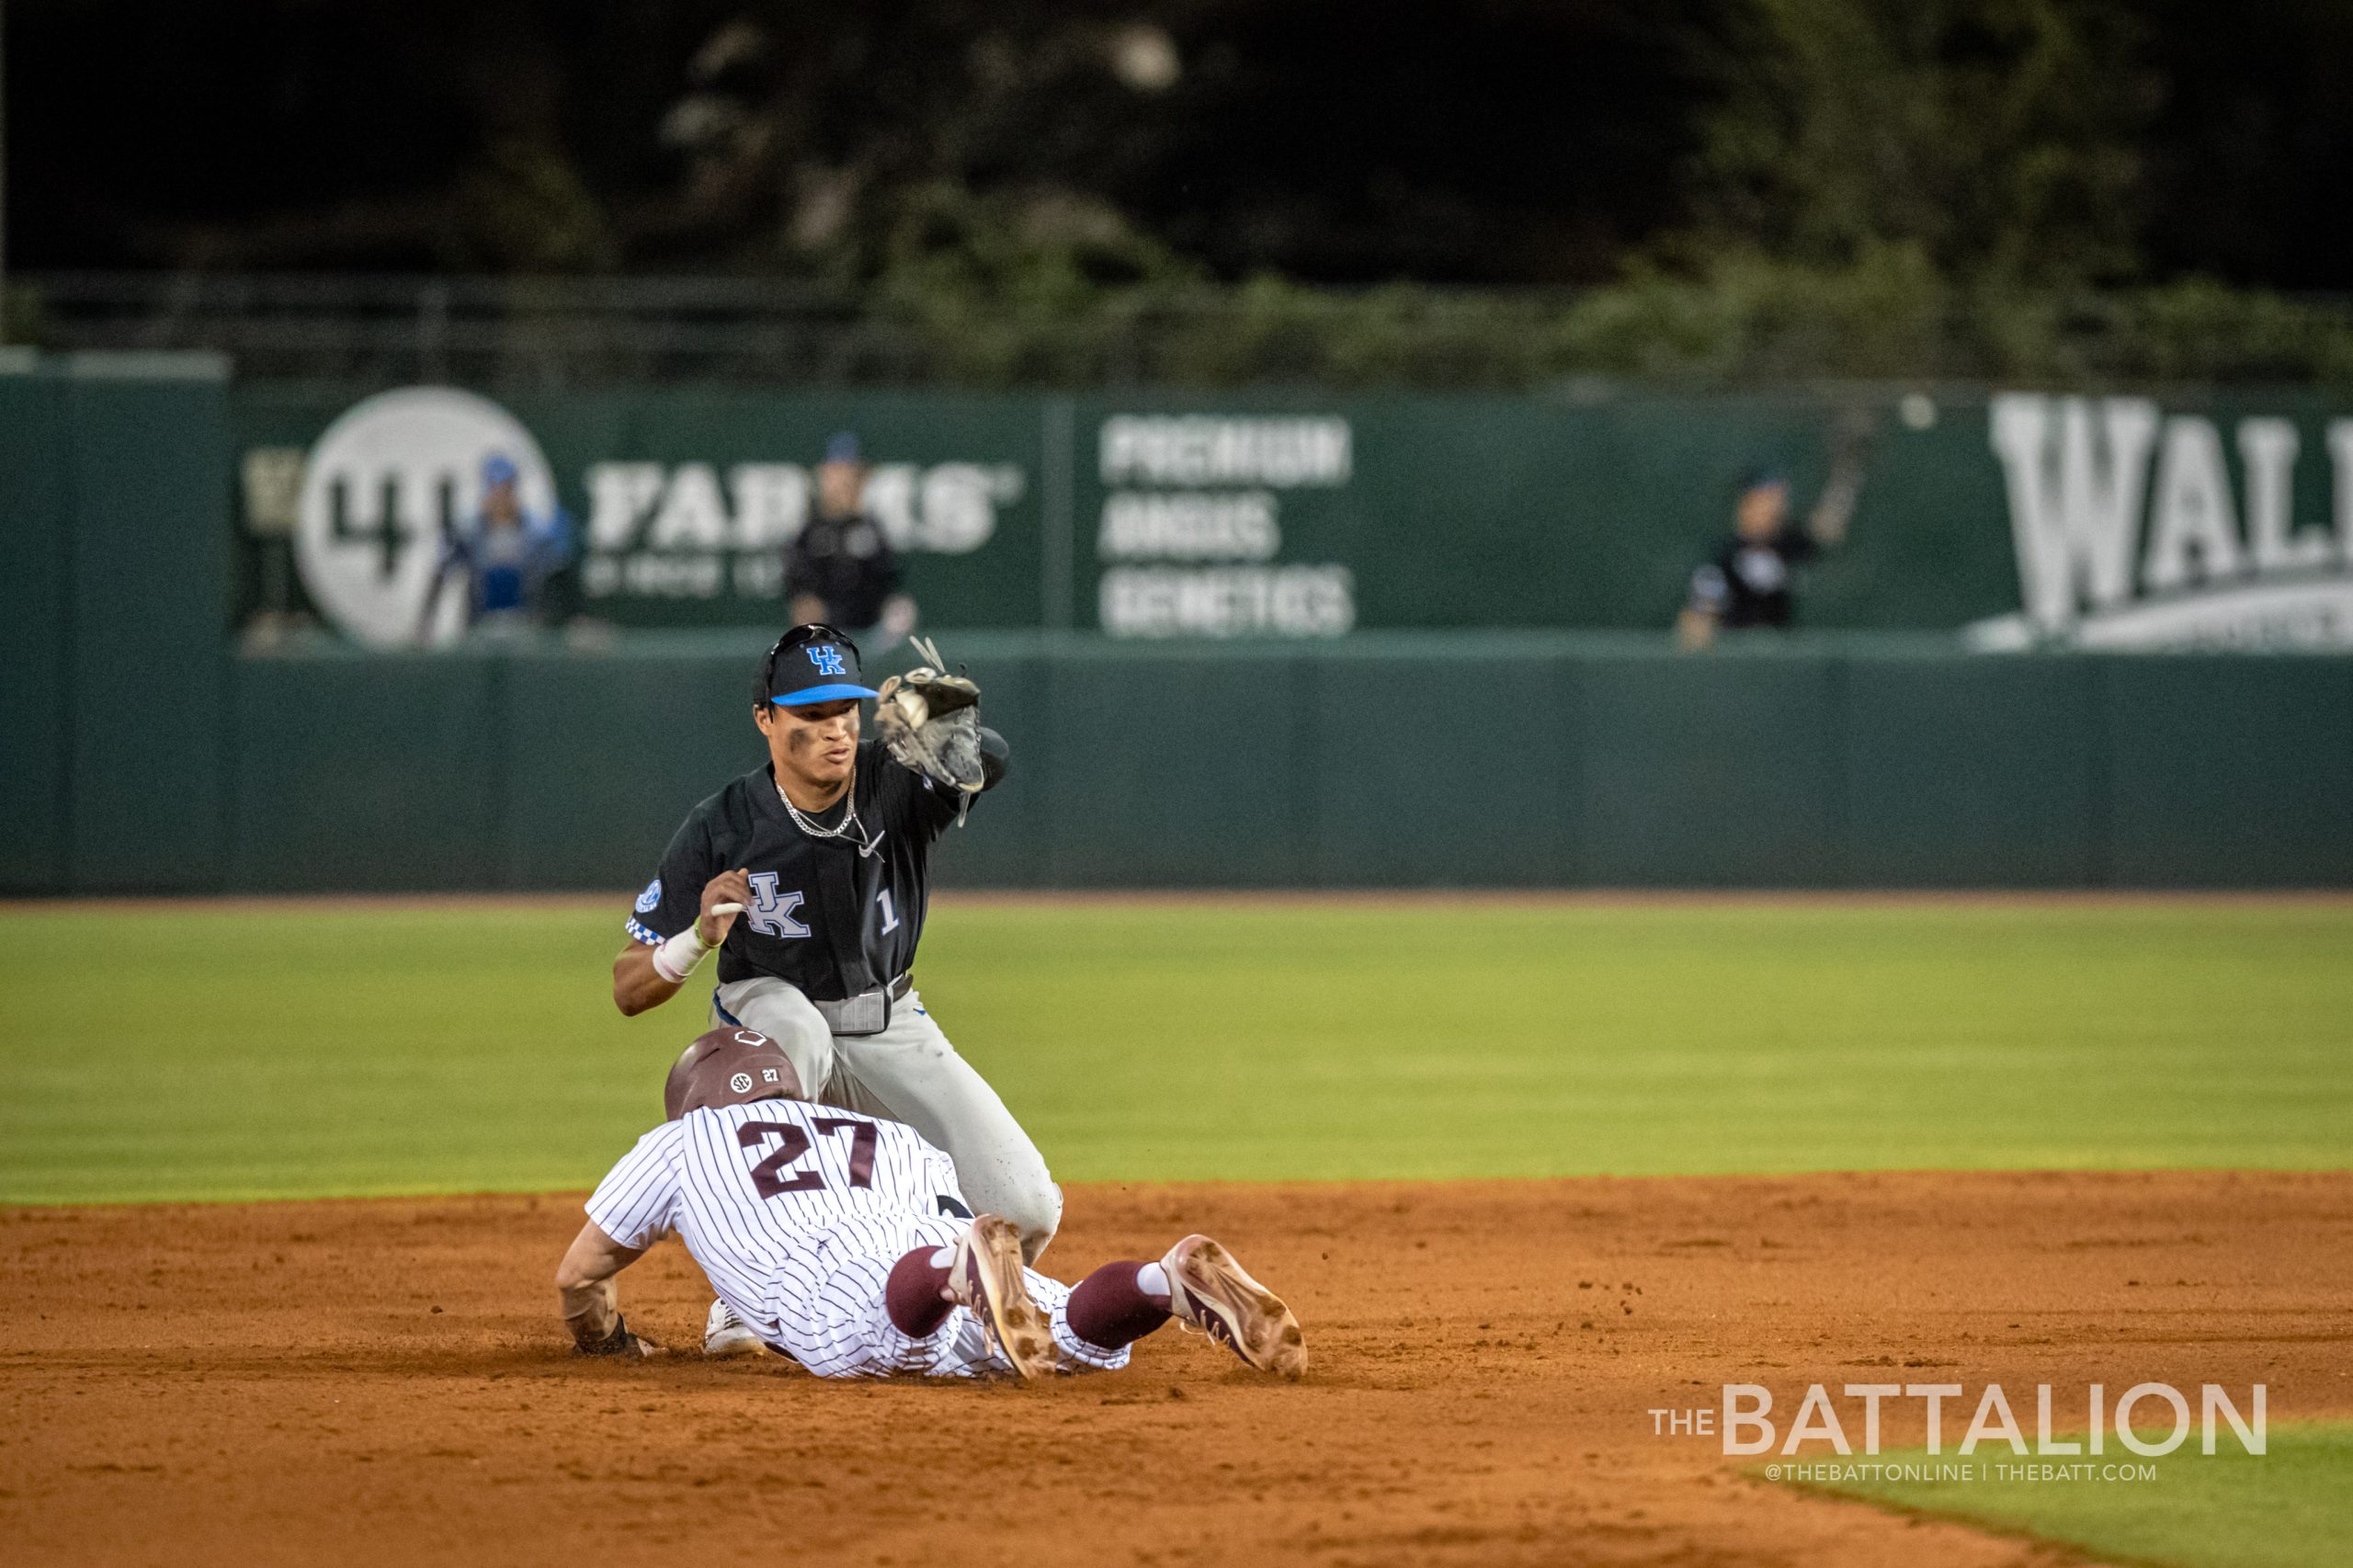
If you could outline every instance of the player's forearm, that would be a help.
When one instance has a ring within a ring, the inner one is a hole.
[[[558,1267],[555,1278],[562,1316],[581,1351],[597,1355],[619,1354],[632,1348],[620,1313],[615,1277],[645,1250],[628,1247],[613,1240],[592,1220],[577,1233]]]
[[[613,994],[616,1006],[624,1016],[633,1017],[671,999],[682,987],[682,982],[669,980],[659,972],[654,961],[654,947],[634,943],[616,958],[613,972]]]
[[[620,1318],[617,1286],[610,1278],[581,1285],[559,1287],[562,1317],[578,1346],[588,1347],[609,1339]]]

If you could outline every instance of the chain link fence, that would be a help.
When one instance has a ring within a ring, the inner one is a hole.
[[[381,383],[449,382],[515,390],[690,381],[798,385],[1026,387],[1291,385],[1529,390],[1608,377],[1705,386],[1830,380],[1996,380],[2075,386],[2135,383],[2353,383],[2353,300],[2265,294],[2197,281],[2141,290],[2029,294],[1965,291],[1917,278],[1814,273],[1760,266],[1699,281],[1652,278],[1585,291],[1308,288],[1279,281],[1093,290],[1074,298],[996,298],[732,278],[543,278],[51,273],[15,280],[7,339],[55,352],[208,350],[230,356],[241,377]]]

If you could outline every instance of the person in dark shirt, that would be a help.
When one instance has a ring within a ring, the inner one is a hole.
[[[1720,629],[1789,628],[1795,619],[1794,569],[1842,541],[1854,500],[1854,486],[1842,476],[1827,487],[1802,530],[1790,525],[1789,482],[1779,472],[1758,470],[1743,478],[1735,505],[1734,531],[1692,574],[1689,597],[1677,621],[1679,642],[1688,651],[1711,647]]]
[[[877,653],[898,643],[915,628],[916,606],[903,589],[901,568],[881,523],[862,506],[867,472],[855,434],[842,431],[830,438],[824,460],[816,471],[817,503],[809,520],[786,551],[784,582],[789,611],[794,622],[835,624],[858,637],[872,632]]]

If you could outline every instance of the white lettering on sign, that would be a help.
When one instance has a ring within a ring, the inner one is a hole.
[[[673,474],[660,507],[649,528],[648,542],[658,550],[718,550],[726,544],[731,522],[716,473],[710,464],[697,462],[681,465]]]
[[[662,464],[646,462],[600,462],[588,467],[586,477],[590,503],[589,542],[591,550],[608,551],[625,547],[663,491],[664,478]]]
[[[2261,574],[2325,566],[2333,551],[2326,531],[2316,528],[2291,531],[2291,476],[2301,442],[2293,422],[2279,418],[2250,418],[2239,425],[2238,444],[2246,475],[2247,492],[2246,514],[2254,567]]]
[[[2079,585],[2096,606],[2118,603],[2130,596],[2132,539],[2158,423],[2156,405],[2143,399],[2114,398],[2094,405],[2083,399],[2066,399],[2058,413],[2055,469],[2051,448],[2052,399],[2010,395],[1995,397],[1991,410],[1992,439],[2007,478],[2012,525],[2028,614],[2040,624],[2055,629],[2074,619]]]
[[[729,468],[723,487],[715,465],[699,461],[675,465],[631,461],[593,463],[585,473],[590,500],[589,545],[592,551],[778,550],[799,535],[808,517],[811,490],[809,472],[798,464],[745,463]],[[950,462],[935,465],[881,464],[870,470],[863,499],[895,549],[953,554],[975,551],[994,535],[998,508],[1018,502],[1027,490],[1027,474],[1018,466]]]
[[[1289,637],[1339,636],[1354,628],[1353,574],[1343,565],[1228,566],[1196,570],[1167,568],[1117,568],[1105,572],[1100,582],[1098,613],[1102,631],[1112,636],[1139,637],[1276,635]]]
[[[1279,519],[1282,490],[1345,487],[1353,477],[1353,437],[1349,422],[1341,416],[1119,414],[1107,418],[1097,431],[1097,470],[1108,489],[1097,535],[1097,560],[1107,563],[1097,585],[1097,619],[1104,633],[1120,637],[1339,636],[1354,629],[1356,616],[1353,574],[1343,563],[1278,563],[1285,535]]]
[[[950,462],[932,466],[923,473],[918,489],[921,505],[907,536],[916,547],[938,553],[968,553],[983,544],[994,531],[997,506],[1018,501],[1026,485],[1021,470],[1009,466],[989,467],[972,463]]]
[[[806,471],[798,465],[779,463],[746,463],[729,470],[729,484],[734,499],[734,530],[729,544],[737,551],[775,551],[797,538],[807,521],[811,483]]]
[[[2293,480],[2301,442],[2293,422],[2271,415],[2242,419],[2234,433],[2244,472],[2244,508],[2232,482],[2222,428],[2203,415],[2164,416],[2149,399],[2001,394],[1989,406],[1990,442],[2004,469],[2021,587],[2022,614],[1979,622],[1964,634],[1982,649],[2016,648],[2054,639],[2103,647],[2168,646],[2282,647],[2353,644],[2353,420],[2334,420],[2326,434],[2335,489],[2333,528],[2296,525]]]
[[[2145,585],[2152,590],[2177,589],[2193,580],[2191,556],[2197,557],[2197,577],[2212,578],[2234,574],[2241,565],[2236,524],[2219,434],[2209,421],[2195,417],[2168,419],[2158,462],[2156,490],[2148,550],[2143,574]]]
[[[1106,499],[1098,537],[1098,556],[1108,562],[1148,559],[1262,561],[1271,559],[1281,547],[1274,494],[1262,489],[1234,493],[1160,493],[1116,491]]]
[[[1336,416],[1252,418],[1199,415],[1119,415],[1105,420],[1098,441],[1098,468],[1105,484],[1261,484],[1279,488],[1346,484],[1353,472],[1349,422]]]
[[[2343,559],[2348,566],[2353,566],[2353,418],[2333,421],[2328,428],[2328,440],[2335,473],[2335,517],[2339,549]]]

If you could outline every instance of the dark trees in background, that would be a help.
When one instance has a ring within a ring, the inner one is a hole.
[[[1897,249],[1942,277],[2097,282],[2205,271],[2240,284],[2353,289],[2353,4],[2319,0],[1550,0],[1378,5],[1366,0],[1141,0],[1130,5],[913,0],[819,6],[767,0],[11,0],[7,96],[11,250],[15,266],[570,272],[717,270],[891,283],[936,267],[1013,270],[1040,246],[1096,279],[1279,273],[1310,282],[1556,283],[1604,281],[1636,258],[1693,259],[1733,248],[1833,268]]]

